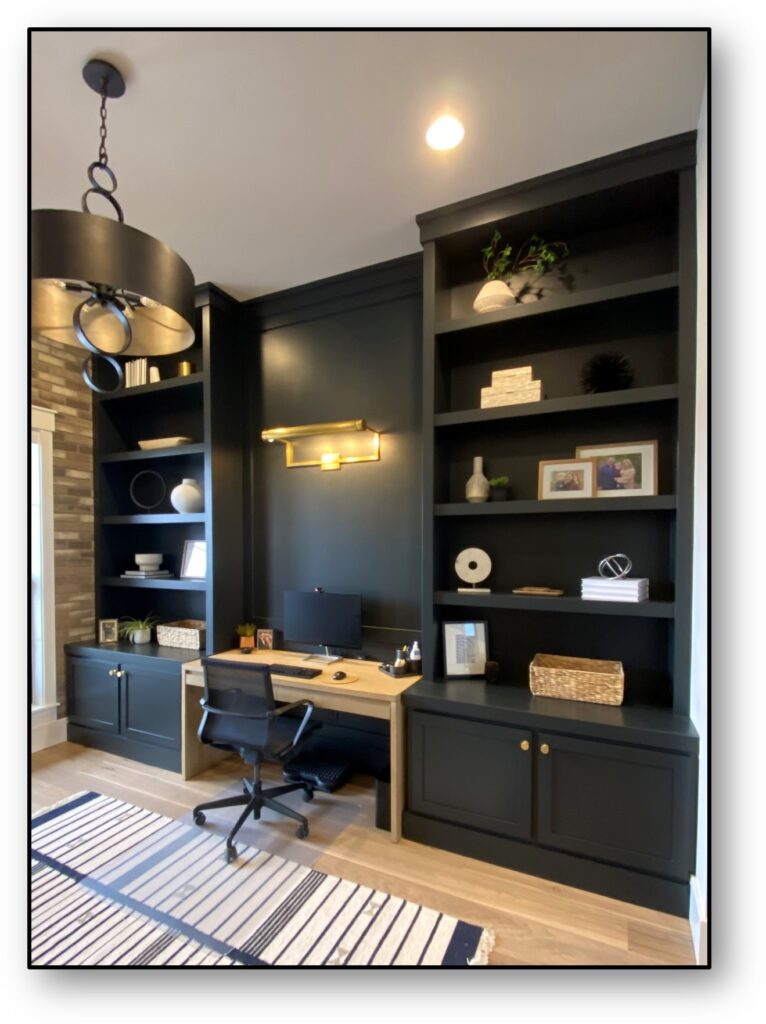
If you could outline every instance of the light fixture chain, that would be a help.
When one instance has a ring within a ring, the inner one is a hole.
[[[107,165],[108,159],[106,147],[107,129],[106,119],[107,115],[106,107],[107,93],[107,77],[102,78],[101,102],[100,111],[101,121],[100,130],[99,163],[103,166]]]
[[[108,201],[116,213],[120,223],[124,223],[124,215],[121,207],[114,195],[117,187],[116,177],[108,164],[108,156],[106,148],[107,132],[106,113],[106,103],[108,91],[108,77],[102,77],[100,93],[101,97],[100,114],[101,121],[99,130],[100,140],[98,160],[93,162],[88,169],[88,177],[92,187],[83,194],[81,201],[82,212],[90,213],[88,202],[88,196],[95,193]],[[111,188],[107,187],[94,176],[97,168],[106,174],[110,180]]]

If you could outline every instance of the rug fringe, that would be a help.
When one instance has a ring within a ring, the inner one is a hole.
[[[488,965],[489,957],[493,950],[495,945],[496,937],[495,932],[489,929],[483,931],[474,956],[469,961],[469,965],[474,966],[484,966]]]

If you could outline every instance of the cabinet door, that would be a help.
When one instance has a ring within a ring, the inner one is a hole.
[[[531,732],[504,726],[412,711],[409,723],[409,808],[415,812],[506,836],[529,838],[531,830]]]
[[[151,667],[129,667],[123,664],[123,675],[121,680],[122,700],[122,735],[141,742],[173,749],[180,749],[181,713],[180,672],[157,671]]]
[[[537,840],[564,850],[687,881],[691,870],[694,843],[693,831],[696,803],[694,762],[687,756],[574,738],[541,734],[537,738],[538,808]]]
[[[73,656],[68,659],[68,718],[74,724],[109,733],[119,733],[119,678],[115,675],[110,675],[110,671],[116,672],[118,668],[118,661],[98,658],[85,658]]]

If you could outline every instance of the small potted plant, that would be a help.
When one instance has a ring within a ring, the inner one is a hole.
[[[520,297],[513,294],[508,283],[515,274],[524,273],[540,276],[547,272],[556,262],[568,255],[568,246],[563,242],[548,242],[534,234],[518,249],[516,256],[512,257],[513,250],[510,244],[502,246],[502,235],[496,230],[489,245],[482,250],[482,262],[486,277],[485,282],[473,304],[474,311],[481,313],[502,309],[514,303]],[[527,290],[527,285],[521,291]]]
[[[123,638],[134,644],[148,644],[151,640],[152,627],[158,622],[156,617],[151,613],[143,618],[124,617],[120,620],[119,631],[119,635]]]
[[[252,650],[255,646],[256,625],[252,623],[244,623],[238,625],[235,631],[239,638],[239,646],[241,650]]]
[[[490,490],[490,500],[495,501],[504,501],[508,500],[509,494],[509,486],[510,480],[508,476],[497,476],[489,480]]]

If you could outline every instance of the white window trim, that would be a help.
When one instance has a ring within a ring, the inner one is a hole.
[[[55,721],[57,710],[56,689],[54,529],[53,492],[53,433],[55,429],[55,412],[33,405],[31,412],[32,440],[40,444],[42,452],[41,467],[41,493],[49,499],[42,503],[42,540],[41,551],[43,580],[42,623],[43,648],[42,671],[42,686],[35,684],[35,700],[32,705],[33,724],[38,725]]]

